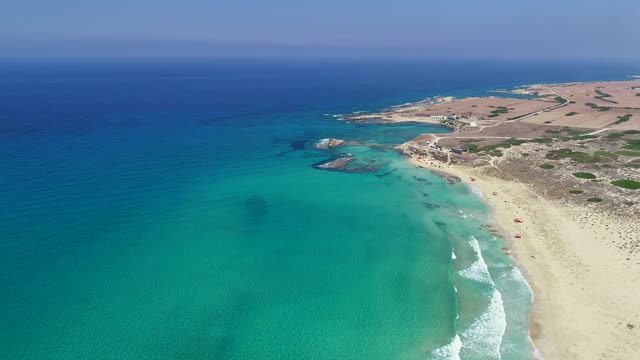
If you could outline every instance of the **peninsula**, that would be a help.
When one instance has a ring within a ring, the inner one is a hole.
[[[442,124],[454,129],[450,134],[424,134],[397,147],[415,166],[447,172],[479,187],[493,208],[503,236],[513,245],[505,251],[514,256],[525,272],[536,296],[530,318],[530,330],[533,341],[546,359],[631,359],[640,352],[640,226],[640,81],[600,82],[532,85],[512,90],[499,90],[500,96],[459,99],[443,97],[391,108],[378,113],[361,113],[341,116],[347,121],[420,122]]]

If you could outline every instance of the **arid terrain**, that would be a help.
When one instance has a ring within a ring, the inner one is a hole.
[[[393,122],[412,121],[444,124],[454,129],[451,134],[425,134],[398,147],[406,154],[436,161],[484,169],[495,176],[528,184],[552,199],[563,199],[620,214],[640,214],[640,192],[635,189],[640,179],[640,81],[618,81],[527,86],[511,91],[502,90],[503,95],[529,96],[529,98],[485,97],[461,99],[439,98],[389,109],[379,113],[356,114],[344,116],[349,121],[378,121]]]

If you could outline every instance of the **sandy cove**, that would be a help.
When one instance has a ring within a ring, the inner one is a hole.
[[[614,244],[619,237],[640,237],[640,221],[618,219],[591,209],[552,201],[543,198],[521,183],[508,181],[488,176],[479,169],[410,158],[411,163],[419,167],[435,169],[457,176],[469,184],[471,176],[477,179],[473,184],[478,186],[493,209],[495,219],[512,246],[511,252],[534,290],[535,298],[530,317],[531,338],[545,360],[640,359],[640,257]],[[514,217],[520,217],[524,223],[514,223]],[[514,239],[515,232],[522,234],[523,239]]]

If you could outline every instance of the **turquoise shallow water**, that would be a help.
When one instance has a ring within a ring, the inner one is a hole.
[[[388,77],[377,67],[348,66],[222,67],[114,65],[5,67],[0,94],[0,301],[0,351],[6,359],[529,359],[526,318],[532,295],[512,261],[501,252],[502,243],[481,226],[491,221],[481,198],[463,184],[450,185],[427,171],[414,168],[393,150],[352,146],[339,149],[379,168],[372,173],[348,173],[317,170],[311,165],[332,157],[332,152],[312,149],[318,139],[333,137],[388,144],[399,143],[423,132],[443,132],[444,128],[412,124],[395,126],[349,124],[321,114],[373,109],[447,91],[472,94],[472,85],[494,88],[543,77],[510,70],[501,65],[443,72],[419,71],[420,67],[379,66],[401,70]],[[577,79],[582,74],[560,71],[559,80]],[[543,65],[538,74],[553,68]]]

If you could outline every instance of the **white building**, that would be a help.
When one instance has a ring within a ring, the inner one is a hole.
[[[432,120],[439,121],[447,120],[447,116],[437,115],[431,115],[428,117]]]

